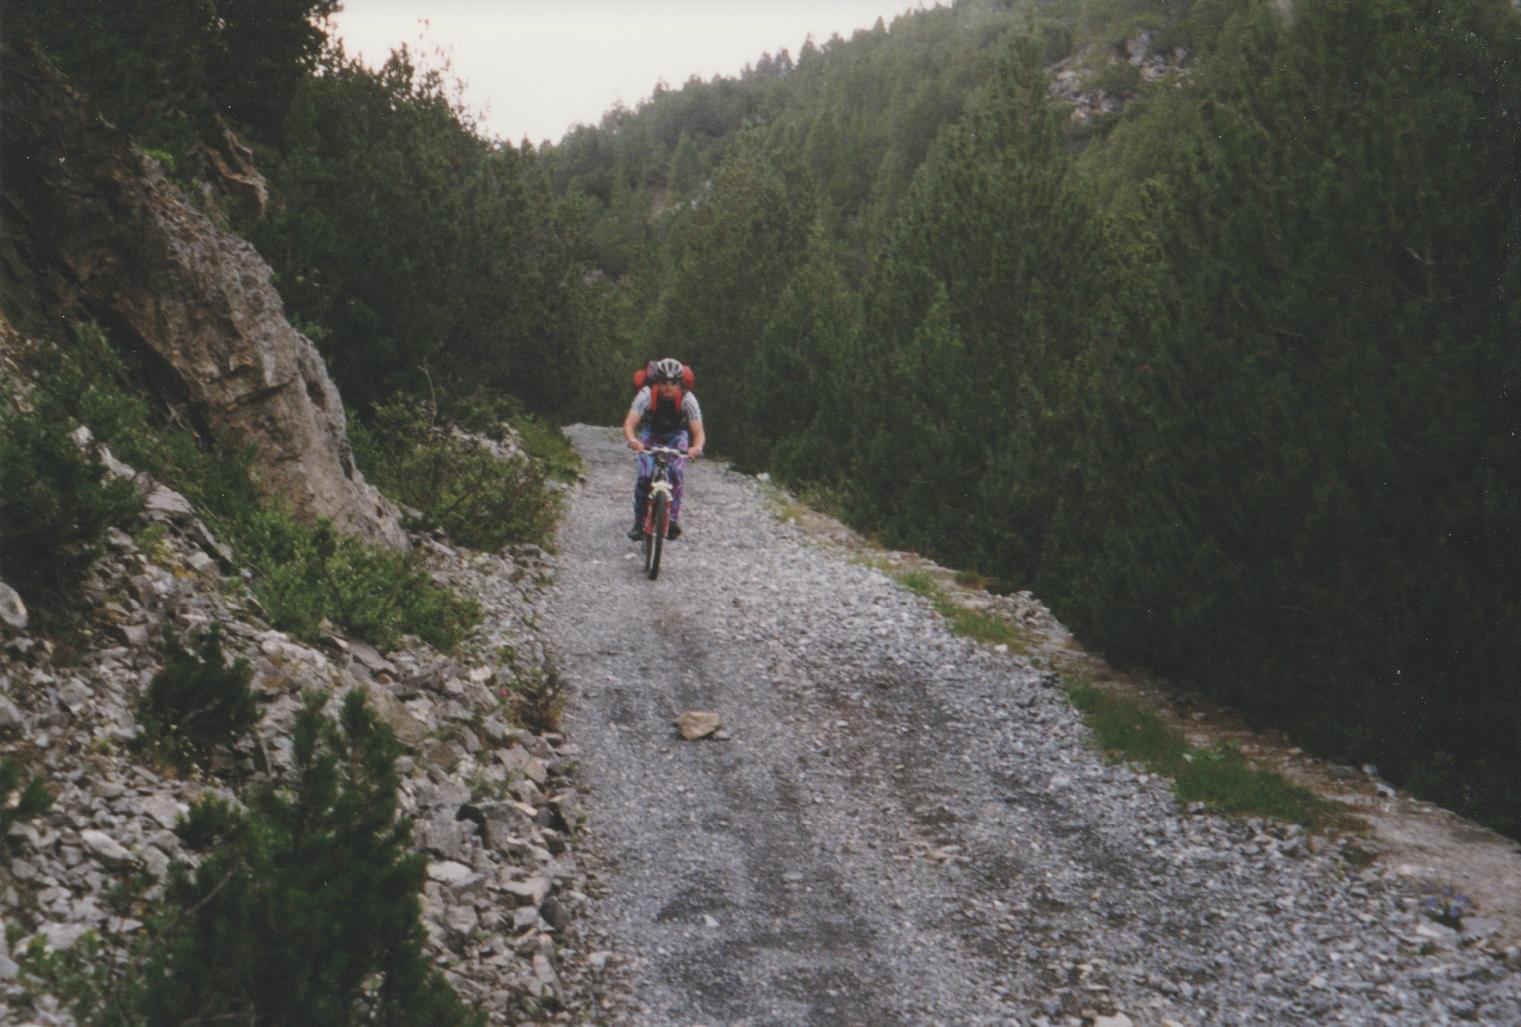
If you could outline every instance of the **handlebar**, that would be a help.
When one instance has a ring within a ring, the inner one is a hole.
[[[678,456],[687,456],[688,451],[669,447],[657,446],[652,446],[643,448],[642,453],[671,455]]]

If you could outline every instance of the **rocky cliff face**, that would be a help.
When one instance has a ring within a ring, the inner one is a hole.
[[[0,69],[4,121],[0,128],[0,194],[5,230],[0,252],[9,290],[37,315],[49,319],[95,318],[150,367],[166,400],[183,404],[196,426],[229,448],[254,447],[257,481],[265,494],[282,498],[304,517],[328,516],[347,530],[378,543],[401,548],[407,543],[394,508],[366,483],[353,463],[340,399],[313,344],[288,322],[268,266],[248,244],[220,230],[185,199],[159,166],[103,121],[42,56],[22,50],[8,53]]]

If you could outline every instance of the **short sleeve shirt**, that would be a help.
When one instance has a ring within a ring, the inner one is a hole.
[[[690,391],[685,391],[682,406],[683,416],[688,423],[696,423],[702,421],[702,416],[699,403],[694,393]],[[649,410],[651,403],[651,394],[649,386],[641,388],[634,398],[630,411],[642,419]]]

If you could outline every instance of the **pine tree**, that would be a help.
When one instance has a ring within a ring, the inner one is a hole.
[[[294,726],[292,768],[283,783],[259,791],[245,812],[214,798],[197,805],[179,830],[187,845],[206,853],[195,868],[174,864],[166,891],[168,910],[128,1023],[183,1023],[215,1020],[292,1024],[464,1024],[478,1021],[466,1011],[424,953],[418,894],[423,880],[423,857],[410,848],[411,825],[397,815],[396,741],[366,703],[362,689],[346,695],[338,724],[323,716],[324,697],[310,695]]]

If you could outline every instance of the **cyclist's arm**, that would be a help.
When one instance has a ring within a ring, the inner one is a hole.
[[[631,408],[625,418],[623,425],[623,432],[627,446],[635,452],[642,452],[643,446],[635,434],[642,416],[640,412]]]
[[[683,412],[686,418],[690,439],[688,451],[688,455],[693,458],[701,457],[705,444],[705,433],[701,409],[695,394],[689,392],[684,396],[683,405]]]

